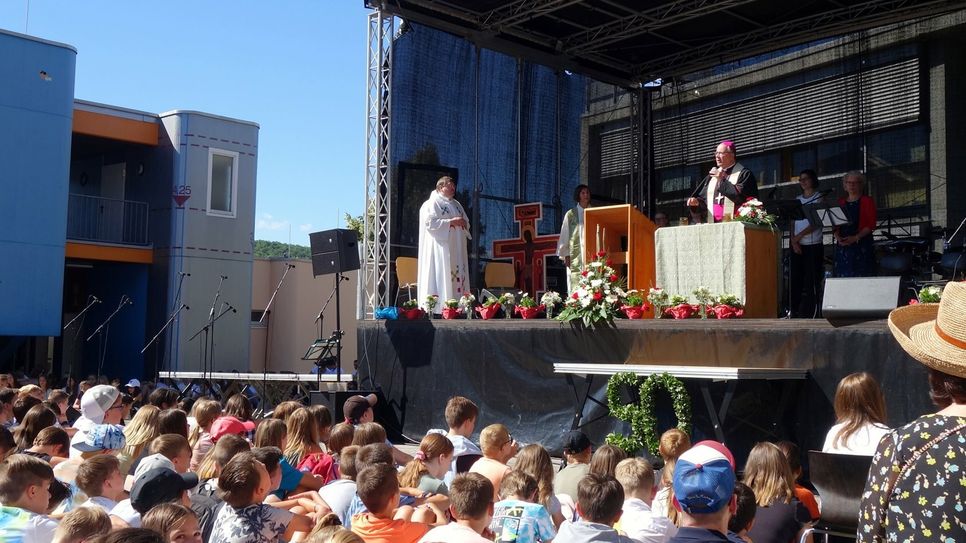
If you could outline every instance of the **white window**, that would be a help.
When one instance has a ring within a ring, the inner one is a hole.
[[[211,148],[209,152],[208,169],[208,187],[207,210],[208,215],[212,215],[235,218],[237,209],[237,170],[239,153],[235,152]]]

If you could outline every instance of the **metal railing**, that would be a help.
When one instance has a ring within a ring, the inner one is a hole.
[[[67,239],[135,245],[148,245],[148,203],[76,194],[69,194],[67,232]]]

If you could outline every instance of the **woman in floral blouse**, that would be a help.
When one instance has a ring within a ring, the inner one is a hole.
[[[940,304],[923,304],[896,309],[889,317],[890,328],[904,350],[929,368],[930,397],[940,409],[937,413],[925,415],[889,433],[881,440],[875,453],[860,508],[857,538],[859,542],[895,541],[900,542],[966,542],[966,382],[966,282],[947,284]]]

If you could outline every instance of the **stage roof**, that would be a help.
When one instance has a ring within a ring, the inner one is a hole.
[[[463,37],[483,47],[559,69],[568,70],[629,88],[660,78],[667,79],[784,48],[878,26],[966,9],[965,0],[885,0],[863,1],[837,0],[694,0],[654,1],[634,0],[364,0],[369,7]]]

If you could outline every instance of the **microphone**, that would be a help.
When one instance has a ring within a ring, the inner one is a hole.
[[[102,303],[102,302],[99,298],[92,294],[93,295],[90,295],[92,302],[93,303]]]
[[[297,266],[293,264],[287,264],[288,268],[293,269]]]
[[[226,275],[220,275],[221,279],[226,280],[224,279],[228,279],[228,276]]]
[[[128,305],[132,305],[133,304],[133,300],[129,297],[127,295],[123,295],[122,300],[122,304]]]
[[[189,273],[183,272],[179,272],[179,273],[182,277],[186,276],[190,277],[192,275]]]
[[[230,303],[228,306],[231,310],[233,313],[237,313],[237,311]]]
[[[182,304],[183,308],[183,309],[188,310],[190,310],[190,307],[188,305],[184,304]]]

